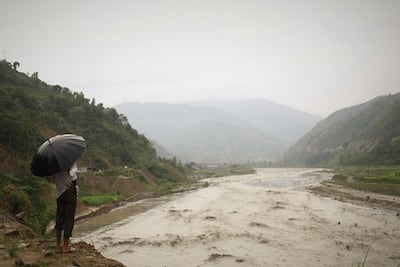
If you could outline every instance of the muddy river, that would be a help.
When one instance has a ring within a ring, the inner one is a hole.
[[[131,204],[90,220],[78,223],[75,230],[77,238],[93,244],[107,257],[115,259],[129,266],[297,266],[366,266],[398,266],[400,262],[400,218],[393,212],[385,210],[358,206],[319,196],[308,192],[307,187],[330,178],[331,174],[315,169],[259,169],[256,174],[207,179],[210,187],[156,199],[150,199]]]

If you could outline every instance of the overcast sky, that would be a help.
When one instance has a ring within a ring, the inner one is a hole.
[[[20,62],[20,71],[32,73],[38,71],[39,78],[50,84],[58,84],[84,93],[87,98],[93,98],[109,107],[125,101],[146,102],[176,102],[225,98],[234,99],[241,97],[260,97],[311,113],[325,116],[338,109],[360,103],[380,95],[400,92],[400,0],[324,0],[228,1],[210,0],[110,1],[0,0],[0,58]]]

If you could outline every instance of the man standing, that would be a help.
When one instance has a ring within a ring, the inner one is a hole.
[[[72,231],[74,226],[75,215],[77,200],[77,166],[75,162],[69,170],[60,172],[54,175],[54,181],[56,185],[57,191],[57,200],[56,223],[55,227],[56,233],[56,251],[66,253],[71,252],[71,248],[69,242],[72,235]],[[63,230],[64,232],[64,236],[63,245],[61,245],[61,239]]]

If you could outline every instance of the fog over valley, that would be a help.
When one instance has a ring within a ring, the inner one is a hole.
[[[214,101],[179,104],[151,103],[123,103],[116,106],[117,110],[126,115],[132,126],[152,140],[153,140],[179,159],[188,162],[192,161],[197,162],[242,163],[262,161],[274,161],[280,158],[286,149],[318,122],[321,117],[292,109],[292,108],[261,99],[246,99],[233,101]]]

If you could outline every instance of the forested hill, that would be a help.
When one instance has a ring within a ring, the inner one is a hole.
[[[289,151],[285,159],[287,164],[294,165],[317,166],[348,165],[387,165],[400,164],[400,93],[392,95],[381,96],[359,105],[340,110],[332,114],[327,118],[319,123],[310,131],[299,140]]]
[[[156,154],[149,141],[130,126],[125,116],[120,114],[113,108],[107,108],[100,104],[96,104],[94,99],[89,100],[81,93],[73,92],[67,88],[58,85],[52,86],[38,79],[38,74],[34,73],[31,77],[16,70],[17,66],[3,60],[0,65],[0,171],[12,173],[17,169],[23,168],[29,170],[28,164],[39,145],[48,138],[54,135],[64,133],[73,133],[83,136],[87,141],[87,148],[81,160],[84,164],[90,167],[103,168],[127,165],[133,167],[149,166],[153,162],[157,161]]]

